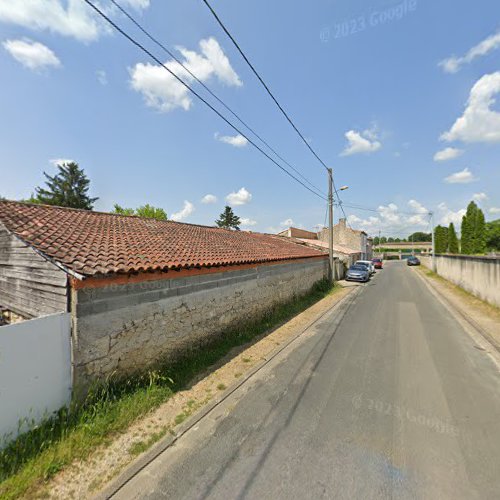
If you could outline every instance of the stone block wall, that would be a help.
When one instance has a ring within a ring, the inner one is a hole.
[[[327,259],[325,258],[306,259],[279,264],[263,265],[237,270],[121,284],[110,284],[103,287],[72,290],[73,332],[73,361],[75,386],[86,386],[91,381],[105,377],[113,373],[120,376],[143,370],[157,362],[172,359],[180,354],[193,349],[200,348],[231,326],[260,315],[272,306],[309,291],[314,283],[327,276]],[[166,275],[176,276],[175,271]]]

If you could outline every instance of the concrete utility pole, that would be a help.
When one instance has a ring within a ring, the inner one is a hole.
[[[329,185],[328,194],[329,216],[329,280],[333,283],[335,280],[335,276],[333,254],[333,222],[334,218],[333,197],[333,173],[331,168],[328,168],[328,179]]]
[[[435,244],[434,227],[433,212],[429,212],[430,218],[431,233],[432,241],[432,258],[431,262],[432,272],[436,272],[435,251]]]

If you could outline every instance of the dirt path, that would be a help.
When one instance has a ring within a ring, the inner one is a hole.
[[[256,365],[269,357],[283,344],[292,338],[318,317],[338,302],[353,290],[344,288],[325,298],[270,333],[259,338],[250,345],[240,347],[232,351],[211,371],[200,376],[189,389],[176,393],[172,398],[148,415],[140,419],[124,433],[118,436],[107,446],[98,448],[90,459],[84,462],[75,463],[53,478],[45,488],[43,494],[44,498],[71,499],[89,498],[99,490],[144,451],[167,433],[175,434],[175,427],[189,417],[198,411],[223,391],[235,384],[242,377],[253,369]]]

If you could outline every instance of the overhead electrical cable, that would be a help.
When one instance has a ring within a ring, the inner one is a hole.
[[[173,71],[163,63],[151,52],[119,26],[98,7],[90,0],[82,0],[87,4],[113,27],[117,31],[134,45],[141,50],[160,66],[163,68],[200,100],[223,120],[227,124],[234,130],[241,135],[255,148],[280,169],[310,192],[324,200],[326,198],[312,189],[290,172],[267,153],[227,118]]]
[[[108,0],[114,5],[142,32],[154,43],[169,55],[174,60],[195,80],[215,99],[241,123],[245,127],[271,151],[284,163],[301,177],[309,185],[324,196],[327,196],[323,191],[312,183],[297,169],[286,160],[264,139],[249,125],[230,107],[220,98],[181,61],[173,52],[148,31],[124,8],[115,0]]]
[[[209,10],[219,25],[229,38],[240,54],[264,88],[275,104],[309,150],[327,171],[329,168],[326,164],[312,147],[290,117],[283,107],[279,102],[254,66],[244,52],[229,30],[222,21],[211,5],[207,0],[202,0]],[[345,218],[347,219],[338,191],[333,180],[332,183],[337,200]]]

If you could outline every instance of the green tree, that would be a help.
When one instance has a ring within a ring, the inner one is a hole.
[[[389,237],[387,240],[388,243],[394,243],[395,241],[393,237]]]
[[[380,239],[380,243],[383,244],[387,243],[387,237],[383,236]]]
[[[430,242],[432,237],[431,233],[417,232],[415,232],[408,237],[408,241],[419,242]]]
[[[466,213],[462,218],[461,235],[461,253],[469,255],[474,254],[481,254],[485,252],[486,248],[486,227],[484,215],[481,209],[477,206],[475,202],[471,201],[468,206]]]
[[[159,220],[167,220],[167,214],[163,208],[155,207],[148,204],[141,206],[136,209],[130,208],[125,208],[115,203],[113,213],[124,215],[135,215],[141,217],[149,218],[153,218]]]
[[[457,235],[455,229],[454,225],[452,222],[449,224],[448,231],[448,252],[454,254],[458,254],[459,252],[459,248]]]
[[[126,208],[122,207],[118,204],[115,203],[114,206],[112,213],[123,215],[133,215],[135,214],[135,210],[132,208]]]
[[[380,244],[380,239],[377,235],[376,237],[374,237],[373,241],[373,245],[376,246]]]
[[[500,219],[495,220],[486,223],[486,248],[491,251],[500,251]]]
[[[440,225],[438,225],[434,231],[434,237],[435,253],[446,253],[448,249],[448,228]]]
[[[240,230],[239,226],[241,221],[239,217],[235,215],[231,207],[226,205],[224,211],[220,214],[219,218],[215,222],[218,227],[223,228],[231,229]]]
[[[476,213],[474,229],[474,254],[484,254],[486,251],[486,232],[485,219],[483,211],[479,207]]]
[[[58,171],[57,175],[51,176],[44,172],[47,188],[36,187],[36,200],[41,203],[51,205],[90,210],[93,208],[93,204],[99,198],[92,198],[88,196],[90,181],[87,177],[82,169],[74,162],[70,162],[57,165]]]

